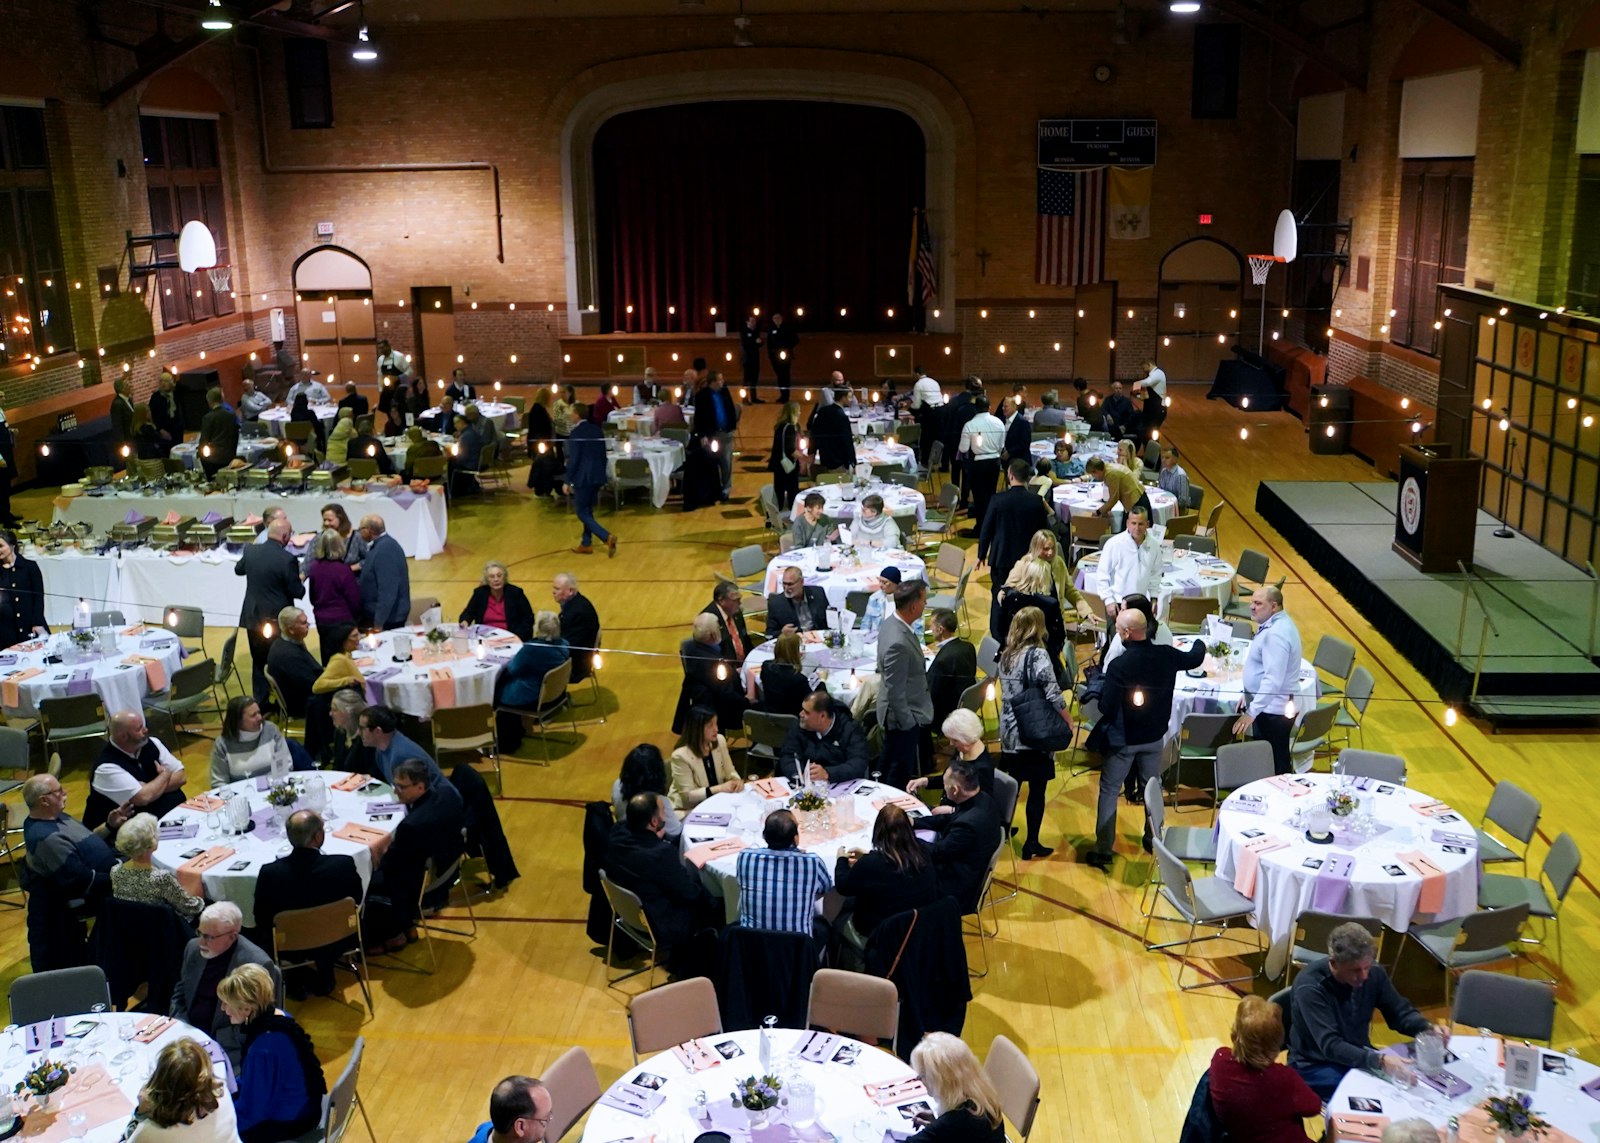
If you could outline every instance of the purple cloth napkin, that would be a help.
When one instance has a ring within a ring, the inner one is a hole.
[[[137,524],[145,519],[144,515],[135,508],[129,510],[125,516],[123,522],[130,525]]]
[[[93,667],[78,667],[73,669],[67,687],[66,695],[73,696],[85,695],[93,692]]]
[[[214,1064],[220,1064],[224,1070],[227,1086],[230,1092],[237,1092],[237,1083],[230,1060],[225,1052],[217,1042],[208,1038],[205,1045],[207,1052]]]
[[[401,667],[390,667],[374,672],[366,677],[366,692],[370,705],[384,705],[383,686],[384,681],[401,673]]]
[[[16,653],[5,653],[0,655],[0,665],[7,666],[11,666],[16,665],[19,661],[19,655]]]
[[[1324,863],[1315,880],[1312,904],[1312,908],[1322,912],[1343,913],[1350,885],[1350,880],[1354,863],[1353,858],[1333,853]]]
[[[255,787],[258,791],[265,792],[270,790],[271,780],[269,775],[262,775],[255,778]]]
[[[1600,1100],[1600,1075],[1596,1078],[1581,1086],[1580,1090],[1596,1100]]]
[[[935,831],[927,829],[919,829],[914,831],[914,833],[917,839],[931,845],[935,843],[937,839],[937,835]]]
[[[1453,1099],[1465,1093],[1471,1089],[1471,1085],[1449,1071],[1445,1071],[1437,1076],[1432,1076],[1418,1070],[1417,1079],[1443,1094],[1446,1098]]]
[[[268,805],[252,811],[251,818],[255,825],[255,834],[259,838],[277,835],[282,835],[284,831],[278,819],[275,807]]]
[[[215,525],[225,518],[219,513],[215,511],[209,511],[200,518],[199,523],[206,525]]]
[[[325,461],[317,464],[317,471],[332,471],[339,467],[336,463],[329,461]]]
[[[405,487],[397,486],[389,491],[388,496],[404,509],[409,509],[416,500],[420,499],[418,494]]]

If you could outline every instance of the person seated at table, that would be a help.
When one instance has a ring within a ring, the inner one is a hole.
[[[399,765],[407,759],[421,759],[428,770],[430,786],[439,792],[453,793],[455,788],[447,781],[437,764],[423,748],[399,730],[398,712],[388,706],[372,705],[362,710],[358,717],[358,728],[362,742],[373,751],[374,776],[393,785]]]
[[[1060,428],[1065,425],[1068,419],[1067,412],[1059,406],[1059,393],[1053,389],[1041,394],[1041,406],[1036,412],[1031,425],[1036,429]]]
[[[92,770],[89,794],[83,816],[83,823],[92,829],[107,821],[112,810],[123,807],[146,810],[159,818],[183,802],[187,796],[182,789],[186,778],[183,765],[164,744],[150,736],[144,716],[140,710],[117,712],[109,718],[107,740]]]
[[[478,399],[478,391],[475,385],[467,381],[466,369],[458,367],[452,371],[451,379],[444,392],[460,407],[468,402]]]
[[[369,705],[363,689],[343,688],[332,693],[330,705],[330,717],[335,733],[329,749],[331,768],[376,776],[377,770],[374,751],[362,741],[360,730],[360,714]]]
[[[156,426],[148,403],[142,402],[134,406],[130,431],[131,439],[136,458],[142,460],[165,458],[168,445],[162,438]]]
[[[374,433],[374,423],[371,417],[360,417],[356,422],[356,432],[349,442],[348,457],[352,460],[372,460],[377,466],[377,470],[380,475],[393,475],[394,469],[393,463],[381,440]]]
[[[592,422],[601,426],[605,425],[610,414],[618,409],[616,399],[618,386],[601,382],[597,387],[596,399],[588,406],[587,418]]]
[[[1211,1100],[1216,1117],[1231,1138],[1266,1143],[1310,1143],[1302,1120],[1320,1114],[1323,1101],[1294,1070],[1276,1060],[1285,1040],[1280,1006],[1260,996],[1245,995],[1236,1009],[1231,1031],[1231,1047],[1220,1047],[1214,1052],[1209,1069]],[[1438,1138],[1429,1127],[1434,1143]]]
[[[640,382],[635,384],[633,392],[633,402],[635,406],[643,407],[657,403],[660,399],[661,387],[659,383],[656,370],[652,367],[647,367]]]
[[[523,1075],[512,1075],[501,1080],[493,1089],[489,1105],[489,1119],[480,1125],[468,1143],[543,1143],[548,1125],[554,1113],[552,1095],[538,1079]]]
[[[305,640],[311,629],[305,611],[291,604],[279,611],[277,618],[279,633],[268,652],[267,664],[290,717],[304,717],[308,698],[323,669],[322,665],[306,646]]]
[[[669,426],[687,426],[687,419],[683,405],[673,400],[662,400],[651,410],[651,415],[654,431],[659,435],[663,427]]]
[[[21,555],[15,533],[0,530],[0,647],[9,647],[50,633],[44,612],[45,595],[42,572],[37,563]]]
[[[445,395],[440,398],[438,408],[430,413],[425,412],[418,418],[417,423],[421,428],[429,432],[448,433],[452,431],[458,412],[453,398]]]
[[[933,903],[942,896],[928,849],[915,837],[912,819],[902,807],[887,803],[879,812],[872,829],[872,849],[865,853],[856,848],[838,853],[834,874],[834,886],[842,894],[853,899],[853,909],[841,929],[844,939],[857,948],[864,948],[867,940],[880,922],[892,915]]]
[[[918,822],[919,827],[933,830],[939,835],[933,845],[932,856],[943,892],[955,899],[964,914],[973,912],[976,908],[990,859],[1001,839],[1003,824],[993,798],[981,790],[976,770],[963,761],[954,760],[947,766],[942,778],[946,804],[939,807],[939,811]]]
[[[685,717],[691,706],[702,705],[713,706],[724,725],[742,725],[743,713],[748,703],[739,682],[739,665],[724,650],[718,639],[719,629],[716,617],[702,612],[693,617],[691,637],[681,642],[679,648],[684,676],[672,723],[674,733],[682,730]]]
[[[355,661],[355,654],[360,645],[361,635],[359,628],[352,626],[345,633],[344,641],[329,659],[322,672],[313,684],[312,695],[308,700],[308,708],[320,707],[331,720],[332,696],[341,690],[350,689],[364,693],[365,679]],[[332,745],[331,737],[328,745]]]
[[[424,755],[404,759],[394,767],[392,784],[397,798],[406,806],[406,815],[400,821],[372,877],[362,933],[371,953],[377,950],[396,951],[412,940],[428,863],[436,870],[444,870],[463,853],[464,801],[450,782],[437,778],[438,767]],[[422,909],[438,909],[450,891],[445,886],[437,892],[437,899],[421,901]]]
[[[298,422],[307,423],[312,426],[310,435],[304,447],[320,456],[326,449],[326,430],[321,419],[310,407],[306,394],[302,392],[294,398],[288,421],[292,423]]]
[[[715,619],[718,630],[718,638],[724,657],[736,663],[743,664],[752,646],[742,608],[742,590],[739,585],[729,580],[719,579],[713,591],[712,601],[700,612]]]
[[[1110,393],[1099,406],[1098,417],[1090,422],[1114,438],[1138,431],[1142,421],[1130,398],[1125,394],[1121,380],[1112,380]]]
[[[183,1037],[170,1042],[159,1051],[153,1071],[141,1089],[135,1112],[120,1138],[122,1143],[240,1143],[233,1103],[222,1082],[215,1075],[211,1058],[199,1041]]]
[[[170,1015],[210,1035],[226,1052],[236,1073],[242,1060],[243,1039],[217,1002],[217,987],[225,976],[242,964],[255,964],[267,970],[277,987],[281,987],[281,977],[270,956],[242,933],[242,914],[236,903],[221,901],[207,906],[200,914],[197,937],[186,946],[182,961],[179,980],[172,997]]]
[[[349,445],[355,434],[354,415],[350,409],[343,408],[338,411],[332,428],[328,434],[324,460],[339,465],[345,465],[349,458]]]
[[[1040,496],[1047,504],[1051,503],[1050,494],[1055,482],[1053,477],[1052,466],[1049,460],[1041,458],[1034,462],[1034,474],[1027,482],[1026,486]]]
[[[485,464],[493,460],[500,441],[499,430],[494,420],[487,416],[477,403],[466,404],[462,414],[465,418],[468,426],[481,440],[486,451],[481,458]]]
[[[811,491],[804,497],[800,515],[793,520],[791,529],[792,547],[796,549],[817,546],[826,543],[837,543],[841,539],[837,523],[824,513],[826,500],[822,493]]]
[[[260,703],[252,695],[230,697],[210,758],[210,782],[213,789],[244,779],[272,773],[275,765],[286,773],[293,765],[289,742],[277,726],[264,718]]]
[[[239,415],[242,423],[250,423],[258,421],[261,413],[270,408],[273,402],[271,397],[257,388],[252,377],[247,376],[242,379],[242,388],[239,406]]]
[[[887,565],[880,570],[878,577],[880,590],[871,594],[857,629],[866,637],[875,639],[884,619],[895,612],[895,594],[902,585],[902,574],[896,565]],[[919,643],[925,639],[924,621],[919,617],[911,626]]]
[[[970,767],[976,776],[979,788],[983,793],[993,795],[995,762],[987,750],[984,724],[978,714],[965,708],[959,708],[946,715],[939,728],[952,748],[952,761],[960,761]],[[907,793],[915,794],[929,786],[931,778],[925,776],[912,779],[906,786]],[[954,804],[945,799],[941,803],[941,813]]]
[[[540,702],[540,693],[545,674],[571,659],[571,648],[561,633],[560,618],[556,612],[541,611],[534,617],[531,637],[503,668],[497,682],[500,703],[505,706],[536,710]]]
[[[694,706],[686,715],[679,741],[670,758],[671,770],[668,799],[677,810],[690,810],[714,794],[740,792],[745,785],[733,765],[726,740],[720,731],[716,712],[708,706]]]
[[[853,437],[853,429],[846,411],[836,403],[834,388],[824,385],[818,391],[819,400],[808,422],[807,430],[810,437],[811,450],[818,470],[854,469],[857,459]]]
[[[406,448],[402,476],[408,481],[413,478],[413,467],[417,460],[444,456],[443,448],[438,441],[428,436],[420,425],[414,425],[403,431],[403,438]]]
[[[749,847],[739,852],[736,863],[736,878],[739,889],[739,926],[744,928],[815,936],[819,944],[826,945],[828,926],[815,907],[832,886],[827,866],[819,855],[800,849],[798,821],[792,811],[780,809],[766,816],[762,832],[765,848]]]
[[[639,793],[654,793],[661,799],[666,838],[675,840],[681,835],[682,823],[669,797],[671,786],[667,765],[658,747],[651,744],[640,744],[628,752],[624,759],[618,778],[613,781],[611,792],[614,821],[623,820],[627,800]]]
[[[325,404],[331,403],[332,397],[324,384],[314,378],[308,377],[291,385],[285,397],[285,402],[292,407],[300,396],[306,397],[308,403]]]
[[[490,560],[485,564],[482,579],[458,617],[460,622],[496,628],[514,633],[525,642],[533,638],[534,611],[525,590],[509,582],[509,573],[505,564],[497,560]]]
[[[959,621],[956,612],[941,608],[924,614],[931,624],[934,656],[928,670],[928,679],[933,711],[933,725],[942,725],[946,717],[959,706],[962,696],[977,680],[976,650],[971,642],[959,637]]]
[[[1405,1078],[1411,1067],[1399,1057],[1379,1053],[1370,1043],[1370,1028],[1374,1011],[1381,1012],[1390,1030],[1412,1038],[1433,1025],[1396,990],[1384,967],[1376,962],[1376,941],[1360,923],[1348,922],[1335,927],[1328,936],[1328,958],[1301,970],[1292,984],[1289,1026],[1289,1064],[1324,1101],[1330,1100],[1347,1070],[1363,1069]],[[1448,1038],[1450,1027],[1443,1022],[1440,1028]]]
[[[638,896],[657,943],[657,960],[665,963],[673,976],[701,971],[714,960],[714,933],[724,922],[723,900],[711,896],[697,871],[693,871],[681,857],[678,844],[664,840],[665,818],[658,796],[646,791],[627,800],[623,820],[614,825],[608,837],[603,866],[610,881]]]
[[[828,630],[827,613],[830,604],[822,586],[804,584],[804,571],[799,566],[787,565],[780,570],[781,592],[767,595],[767,637],[772,638],[781,634]]]
[[[353,420],[366,416],[370,408],[369,400],[360,394],[355,381],[347,381],[344,387],[344,395],[339,399],[337,406],[341,413],[345,410],[349,411]]]
[[[234,969],[218,986],[219,1005],[240,1032],[244,1045],[242,1066],[237,1073],[237,1088],[233,1098],[241,1143],[274,1143],[297,1139],[317,1124],[327,1087],[311,1038],[289,1015],[277,1007],[275,983],[264,969],[247,963]]]
[[[1051,474],[1054,480],[1059,481],[1076,480],[1084,475],[1084,460],[1076,455],[1073,443],[1066,440],[1060,440],[1054,444],[1054,456],[1051,467]]]
[[[813,681],[805,671],[801,654],[801,637],[795,633],[782,634],[774,641],[772,659],[762,664],[759,673],[759,708],[773,714],[798,715],[803,701],[814,689]],[[757,674],[748,672],[749,676],[746,694],[750,704],[757,705]]]
[[[866,777],[869,751],[865,736],[844,705],[836,700],[824,689],[819,689],[804,699],[796,724],[789,729],[779,751],[777,773],[796,783],[820,780],[833,783]]]
[[[1006,1137],[1000,1098],[993,1084],[970,1047],[956,1036],[943,1032],[929,1032],[911,1052],[910,1062],[913,1070],[925,1085],[935,1109],[934,1113],[918,1112],[912,1124],[917,1129],[904,1143],[1005,1143]]]
[[[901,534],[895,519],[884,512],[885,502],[881,495],[873,492],[860,501],[858,514],[850,529],[852,544],[857,547],[868,547],[880,549],[900,549],[903,545]]]
[[[353,858],[347,854],[327,854],[320,852],[326,840],[323,818],[312,810],[298,810],[285,822],[285,833],[292,850],[286,855],[263,866],[257,879],[254,911],[259,944],[272,949],[274,920],[282,912],[310,908],[349,898],[360,907],[365,892]],[[292,960],[312,959],[312,965],[291,969],[284,976],[290,998],[302,999],[306,993],[329,995],[335,984],[334,968],[340,953],[354,947],[354,936],[313,950],[301,950],[294,953]]]
[[[160,842],[158,820],[151,813],[139,813],[128,819],[116,833],[116,847],[125,860],[111,871],[112,892],[115,898],[148,904],[164,904],[170,906],[186,921],[192,923],[206,904],[202,898],[189,895],[181,886],[172,873],[154,868],[151,857]]]

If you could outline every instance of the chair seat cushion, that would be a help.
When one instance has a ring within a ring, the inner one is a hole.
[[[1168,826],[1165,831],[1162,840],[1177,858],[1184,861],[1215,863],[1217,854],[1215,835],[1210,828],[1179,826]]]
[[[1216,877],[1207,877],[1194,880],[1193,885],[1199,921],[1209,921],[1254,912],[1255,904],[1251,899],[1239,893],[1226,880]]]
[[[1494,837],[1480,829],[1476,829],[1479,846],[1479,857],[1481,862],[1506,862],[1524,860],[1521,856]]]
[[[1328,953],[1324,950],[1319,950],[1296,945],[1292,948],[1291,959],[1294,963],[1303,967],[1309,967],[1327,959]]]
[[[1479,895],[1480,908],[1497,909],[1524,903],[1529,906],[1530,916],[1553,917],[1555,913],[1544,887],[1534,879],[1508,875],[1484,874],[1481,880]]]

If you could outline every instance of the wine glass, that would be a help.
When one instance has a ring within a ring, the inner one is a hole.
[[[133,1058],[132,1044],[138,1029],[133,1019],[127,1019],[118,1023],[117,1034],[122,1046],[121,1050],[114,1056],[112,1062],[118,1065],[125,1065]]]
[[[69,1132],[69,1138],[76,1140],[83,1140],[88,1121],[88,1111],[80,1105],[69,1111],[65,1117]]]
[[[220,836],[223,822],[222,813],[218,810],[214,809],[206,812],[204,819],[208,831],[207,840],[215,840]]]

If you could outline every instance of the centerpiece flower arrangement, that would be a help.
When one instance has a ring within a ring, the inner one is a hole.
[[[1528,1093],[1490,1096],[1481,1106],[1498,1130],[1506,1137],[1517,1139],[1530,1135],[1538,1136],[1548,1131],[1551,1125],[1531,1108],[1532,1096]]]
[[[1327,807],[1333,815],[1339,817],[1345,817],[1351,815],[1359,807],[1360,801],[1347,789],[1336,789],[1329,792],[1326,798]]]
[[[808,788],[793,796],[790,801],[790,807],[795,810],[805,812],[815,812],[824,809],[828,806],[828,799],[816,791]]]
[[[450,633],[439,627],[435,627],[426,633],[425,637],[428,643],[434,648],[440,647],[450,639]]]
[[[44,1058],[26,1073],[14,1089],[16,1095],[31,1094],[42,1109],[48,1106],[50,1096],[68,1084],[70,1076],[77,1069],[72,1065]]]
[[[75,628],[70,633],[70,640],[81,650],[87,650],[96,642],[96,636],[94,630],[90,628]]]
[[[738,1082],[730,1100],[734,1107],[741,1107],[751,1116],[752,1124],[764,1123],[768,1110],[777,1105],[782,1082],[777,1076],[768,1075],[748,1077]]]
[[[296,804],[300,796],[300,791],[294,780],[285,780],[270,787],[267,793],[266,799],[270,805],[278,809],[291,808]]]

